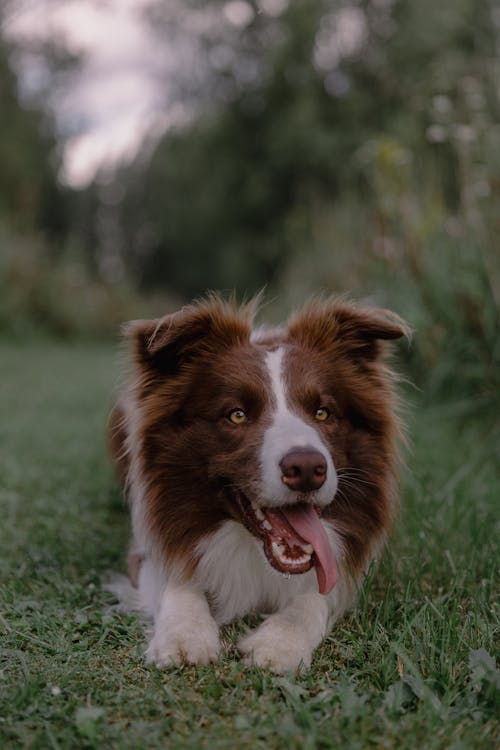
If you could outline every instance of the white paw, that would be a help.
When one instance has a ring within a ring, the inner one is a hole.
[[[151,639],[146,652],[146,662],[161,667],[174,667],[182,664],[205,665],[217,661],[220,645],[217,628],[215,624],[202,628],[203,627],[188,626],[170,631],[156,630]]]
[[[301,632],[288,622],[279,622],[279,616],[275,615],[267,620],[260,626],[241,639],[238,645],[240,650],[245,656],[245,664],[267,668],[276,673],[284,673],[301,669],[306,669],[310,667],[313,648]]]

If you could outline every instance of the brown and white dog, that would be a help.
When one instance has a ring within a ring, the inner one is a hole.
[[[334,623],[354,602],[365,573],[385,542],[396,508],[396,447],[400,430],[395,413],[394,376],[384,362],[388,342],[407,333],[401,319],[387,311],[359,308],[343,301],[313,301],[280,329],[252,329],[255,304],[240,306],[213,296],[159,320],[134,322],[127,327],[134,351],[134,374],[111,414],[110,443],[130,500],[134,531],[128,567],[138,607],[153,618],[153,631],[146,658],[159,666],[216,661],[220,649],[219,626],[250,613],[270,613],[262,624],[244,636],[238,646],[249,662],[281,672],[310,665],[313,651]]]

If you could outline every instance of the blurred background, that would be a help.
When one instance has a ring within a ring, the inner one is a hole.
[[[266,286],[267,319],[280,319],[314,292],[343,293],[394,309],[417,331],[405,367],[427,400],[451,394],[477,406],[490,404],[500,390],[500,1],[487,0],[0,0],[0,334],[4,337],[116,338],[120,323],[134,317],[163,314],[210,288],[247,296]]]

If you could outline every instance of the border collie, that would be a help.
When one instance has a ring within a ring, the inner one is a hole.
[[[365,574],[386,540],[397,507],[396,472],[400,427],[396,414],[395,377],[385,362],[389,342],[408,333],[403,321],[389,311],[359,307],[342,300],[312,301],[281,328],[252,328],[256,303],[239,306],[213,295],[156,321],[134,321],[126,329],[133,348],[133,373],[110,417],[110,446],[130,502],[133,536],[129,556],[129,576],[137,607],[153,619],[153,632],[146,652],[147,660],[163,668],[183,663],[204,664],[217,660],[220,651],[219,626],[251,613],[267,614],[262,623],[243,637],[238,645],[247,662],[279,672],[309,667],[314,650],[338,618],[353,605]]]

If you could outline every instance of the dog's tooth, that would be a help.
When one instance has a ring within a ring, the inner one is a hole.
[[[304,554],[299,557],[289,557],[286,553],[287,546],[278,542],[273,541],[271,545],[274,556],[283,564],[289,567],[296,568],[310,562],[311,556],[313,549],[311,545],[304,545]],[[311,553],[309,553],[309,546],[311,549]]]
[[[302,545],[302,548],[307,555],[308,556],[312,555],[313,551],[313,546],[309,543],[305,545]]]
[[[260,526],[264,529],[268,531],[270,531],[272,530],[272,526],[267,519],[265,519],[261,522]]]
[[[295,566],[299,566],[304,564],[309,561],[311,556],[307,553],[297,558],[292,558],[285,555],[284,556],[286,563]]]
[[[252,505],[253,510],[256,517],[259,521],[264,521],[265,519],[265,517],[262,511],[256,506],[254,506]]]

